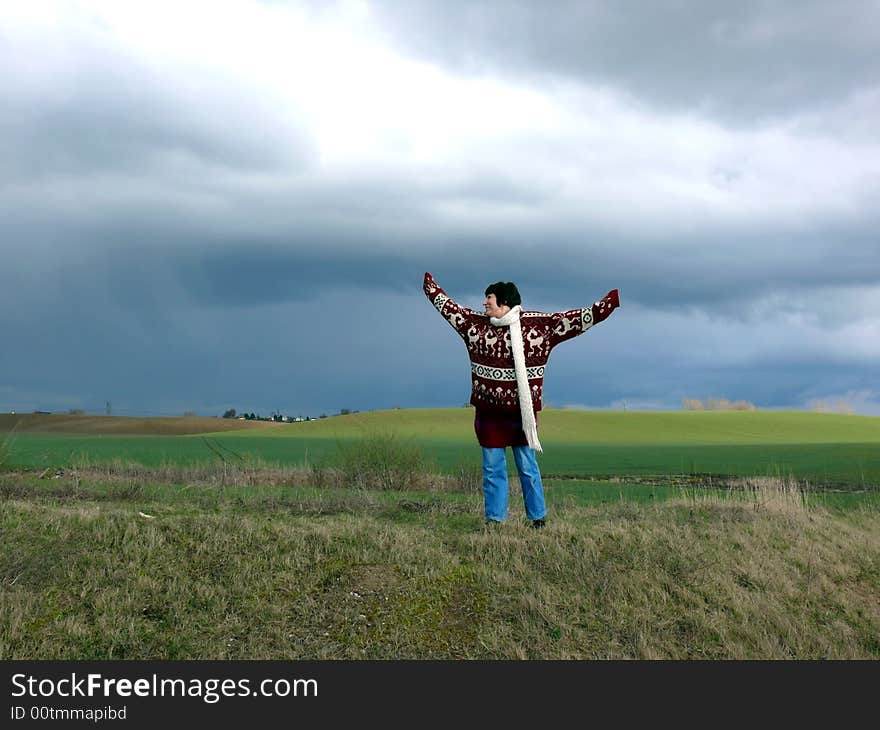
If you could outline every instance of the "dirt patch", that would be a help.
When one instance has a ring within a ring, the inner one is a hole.
[[[383,598],[399,589],[402,583],[402,579],[397,568],[393,565],[379,564],[362,564],[351,566],[351,571],[345,582],[349,591],[364,597],[371,596],[379,596]]]

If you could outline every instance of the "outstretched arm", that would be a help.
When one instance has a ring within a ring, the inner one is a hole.
[[[461,306],[449,297],[433,278],[431,274],[426,272],[423,284],[423,289],[428,299],[437,310],[454,328],[464,338],[473,318],[479,316],[475,311]]]
[[[555,345],[584,333],[592,326],[607,319],[616,308],[620,306],[619,299],[619,293],[617,289],[612,289],[603,298],[595,302],[589,307],[552,314],[553,330],[551,338],[551,346]]]

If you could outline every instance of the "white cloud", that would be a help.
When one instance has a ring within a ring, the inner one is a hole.
[[[513,180],[533,191],[541,204],[440,195],[432,206],[434,214],[460,223],[589,222],[647,238],[710,230],[719,226],[802,228],[822,222],[865,217],[865,205],[877,198],[880,143],[866,139],[841,139],[818,133],[816,123],[785,122],[750,130],[734,130],[690,114],[658,112],[612,90],[568,82],[549,83],[543,87],[488,76],[470,77],[401,55],[386,45],[366,3],[343,3],[322,14],[287,5],[270,5],[244,0],[226,3],[148,3],[94,0],[75,4],[57,3],[55,16],[29,17],[30,24],[44,22],[43,39],[65,50],[29,71],[63,71],[76,88],[76,68],[90,65],[89,54],[101,51],[104,63],[117,54],[135,59],[176,105],[195,98],[188,111],[201,135],[233,139],[254,133],[249,124],[269,130],[279,155],[286,133],[307,139],[317,149],[306,175],[315,182],[396,180],[452,187],[480,178]],[[265,170],[252,186],[266,180],[295,194],[302,169]],[[163,188],[180,161],[169,155],[152,177]],[[230,182],[219,175],[215,183],[221,194],[235,195],[243,181]],[[255,98],[263,101],[258,113],[247,113]],[[18,58],[37,56],[20,47]]]

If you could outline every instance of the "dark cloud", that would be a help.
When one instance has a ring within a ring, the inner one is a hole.
[[[2,381],[15,383],[18,391],[34,394],[33,408],[58,408],[46,402],[48,393],[76,393],[79,400],[67,406],[100,409],[107,399],[120,408],[157,412],[175,402],[179,412],[225,401],[239,408],[280,409],[314,415],[341,408],[460,405],[468,399],[467,356],[458,337],[435,313],[419,291],[405,297],[351,287],[344,291],[323,291],[310,300],[291,304],[268,304],[223,308],[142,305],[138,312],[120,311],[111,299],[87,289],[74,301],[69,294],[33,303],[28,318],[4,325],[6,343],[16,343],[2,360]],[[569,382],[562,367],[553,381],[567,398],[604,402],[609,391],[601,380],[595,389]],[[598,367],[599,359],[590,359],[580,367]],[[594,351],[598,336],[587,343],[586,351]],[[571,358],[586,350],[572,346]],[[12,407],[26,407],[20,398]]]
[[[105,220],[78,220],[79,212],[37,222],[32,211],[7,211],[7,268],[0,275],[8,298],[23,276],[30,286],[68,286],[72,280],[106,290],[119,307],[174,298],[200,306],[230,307],[302,301],[323,291],[358,287],[400,294],[417,290],[423,271],[430,270],[451,289],[479,296],[489,282],[499,280],[517,280],[527,299],[545,306],[599,297],[611,288],[620,288],[628,300],[643,306],[674,311],[698,311],[734,319],[762,316],[761,302],[773,297],[783,309],[786,295],[806,288],[880,286],[880,266],[873,231],[853,225],[792,232],[717,230],[668,239],[661,235],[641,241],[586,224],[555,228],[551,225],[515,226],[444,223],[430,218],[431,191],[406,192],[394,182],[377,181],[369,194],[349,188],[284,196],[254,212],[244,203],[232,201],[224,217],[213,222],[175,210],[141,210],[116,212]],[[324,205],[340,214],[322,213]]]
[[[489,73],[519,78],[530,77],[539,86],[554,76],[627,92],[640,103],[667,109],[694,111],[737,122],[761,121],[844,100],[863,87],[875,88],[880,74],[880,56],[875,52],[880,40],[880,4],[875,0],[780,2],[753,0],[735,3],[682,0],[671,2],[564,0],[550,4],[531,0],[484,0],[454,4],[440,0],[416,0],[404,3],[380,0],[372,4],[391,39],[409,52],[470,73]]]
[[[187,281],[199,267],[178,258],[150,265],[142,257],[86,262],[17,295],[18,309],[3,308],[0,324],[6,346],[0,361],[0,382],[16,386],[10,407],[57,409],[60,404],[100,411],[108,399],[122,410],[177,413],[233,407],[314,415],[343,408],[367,409],[400,406],[457,406],[468,399],[467,355],[458,337],[427,302],[420,289],[422,268],[431,268],[447,291],[465,306],[478,307],[486,281],[483,272],[465,272],[465,262],[415,268],[416,261],[377,260],[370,268],[364,256],[345,265],[329,260],[303,272],[293,257],[278,259],[261,252],[253,254],[251,269],[243,268],[245,259],[206,263],[201,274],[209,285]],[[832,336],[847,321],[817,299],[816,322],[792,327],[788,311],[769,308],[740,323],[714,312],[697,316],[682,307],[645,305],[622,289],[623,305],[610,320],[554,352],[548,371],[547,398],[552,405],[580,404],[602,406],[621,401],[648,401],[675,408],[683,397],[714,396],[750,400],[762,406],[795,405],[830,394],[865,390],[874,379],[871,357],[852,355],[830,344],[823,353],[804,337]],[[607,290],[594,281],[548,289],[546,295],[529,294],[534,307],[551,310],[587,305]],[[298,296],[284,273],[288,265],[291,282],[315,281],[307,296]],[[528,270],[517,277],[526,293],[534,288]],[[294,290],[292,297],[274,290],[286,286]]]

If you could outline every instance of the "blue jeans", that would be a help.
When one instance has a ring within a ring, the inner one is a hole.
[[[508,515],[508,480],[505,448],[492,448],[482,447],[483,486],[486,520],[504,521]],[[523,492],[526,514],[529,520],[536,520],[546,517],[546,510],[541,477],[534,450],[527,446],[513,446],[512,449]]]

